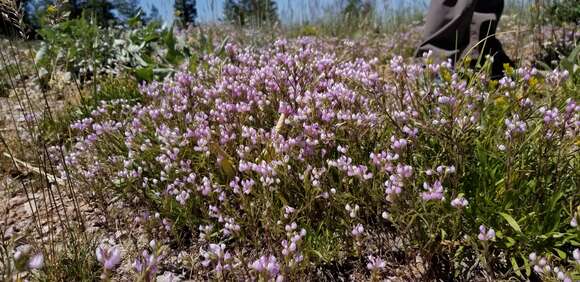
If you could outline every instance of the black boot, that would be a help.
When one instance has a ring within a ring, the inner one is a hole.
[[[494,32],[494,34],[485,40],[480,48],[481,53],[483,58],[484,58],[488,55],[493,57],[493,62],[491,68],[491,78],[495,80],[502,78],[504,75],[504,65],[508,65],[513,68],[515,65],[514,63],[505,52],[501,44],[495,35],[496,25],[497,27],[497,21],[486,21],[481,25],[480,30],[480,35],[488,34],[490,30]]]
[[[496,80],[501,79],[504,75],[505,77],[504,70],[506,65],[507,65],[512,68],[516,68],[514,63],[506,54],[503,50],[501,50],[496,53],[493,57],[493,61],[491,69],[491,79]]]

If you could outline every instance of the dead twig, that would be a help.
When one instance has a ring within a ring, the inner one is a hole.
[[[33,165],[24,161],[18,159],[5,152],[4,151],[3,155],[8,158],[13,160],[17,165],[28,170],[38,174],[42,176],[46,176],[49,182],[53,183],[57,183],[59,185],[65,185],[65,180],[48,173]]]

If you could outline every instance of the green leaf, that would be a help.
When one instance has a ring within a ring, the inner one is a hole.
[[[139,82],[144,81],[150,82],[153,81],[154,76],[153,69],[152,67],[146,67],[142,68],[139,68],[135,69],[135,76]]]
[[[525,257],[522,253],[521,258],[523,259],[524,263],[524,267],[526,275],[527,276],[529,276],[531,273],[531,268],[527,257]]]
[[[229,40],[229,37],[226,37],[222,42],[214,51],[214,53],[220,55],[218,56],[223,56],[225,52],[225,47],[227,44]]]
[[[155,68],[154,70],[153,68],[154,77],[157,79],[162,79],[168,75],[176,71],[174,69],[166,68]]]
[[[515,245],[516,241],[513,238],[509,237],[505,237],[505,238],[508,242],[506,243],[506,247],[510,248],[511,247],[514,245]]]
[[[499,213],[508,223],[516,232],[520,233],[522,232],[520,227],[516,220],[511,216],[508,214],[499,212],[501,213]]]
[[[168,49],[173,50],[175,49],[176,40],[172,30],[168,30],[163,32],[162,39],[163,42]]]
[[[556,238],[560,238],[565,236],[566,235],[565,233],[555,232],[551,235],[551,237]]]
[[[564,196],[564,192],[560,191],[561,192],[556,193],[550,197],[549,204],[549,209],[553,209],[561,198]]]
[[[141,67],[148,67],[149,64],[141,57],[139,53],[135,52],[137,53],[133,53],[133,56],[134,58]]]
[[[139,27],[137,26],[141,23],[142,11],[143,10],[139,10],[137,14],[136,15],[132,17],[127,20],[127,25],[128,23],[129,27],[134,28]]]
[[[552,249],[557,253],[560,258],[564,260],[565,258],[566,260],[567,254],[565,252],[559,249],[555,248]]]
[[[320,252],[317,250],[311,250],[311,252],[317,256],[320,260],[325,261],[326,261],[324,257],[321,252]]]
[[[577,61],[578,60],[578,56],[580,56],[580,45],[579,45],[575,47],[575,48],[569,55],[566,59],[568,62],[573,63]]]
[[[521,274],[520,267],[518,265],[516,260],[515,257],[511,257],[511,261],[512,267],[515,273],[519,275],[517,276],[523,277],[522,272]]]
[[[540,68],[541,69],[547,71],[551,71],[552,69],[549,65],[544,62],[543,62],[539,60],[536,62]]]
[[[183,55],[174,49],[170,49],[172,48],[168,49],[165,59],[171,64],[175,66],[178,66],[183,60]]]
[[[121,180],[119,179],[114,179],[112,182],[114,186],[118,188],[121,187],[122,183],[123,184]]]
[[[43,43],[40,49],[37,51],[34,62],[37,64],[39,64],[45,57],[48,50],[48,46],[47,45]]]

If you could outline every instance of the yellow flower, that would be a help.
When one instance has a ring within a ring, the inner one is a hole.
[[[450,72],[448,70],[444,69],[442,69],[441,72],[441,77],[443,80],[448,82],[452,80],[452,76]]]
[[[53,5],[49,5],[46,10],[47,13],[50,14],[56,14],[58,11],[57,7]]]
[[[503,65],[503,67],[507,76],[512,76],[514,72],[514,70],[510,65],[506,63],[506,64]]]
[[[497,106],[501,106],[506,104],[507,103],[507,99],[503,96],[500,96],[496,98],[495,97],[494,101]]]
[[[532,77],[529,81],[530,88],[531,86],[532,88],[536,86],[538,83],[538,79],[534,77]]]

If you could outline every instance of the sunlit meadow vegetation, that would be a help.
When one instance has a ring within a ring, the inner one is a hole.
[[[29,230],[15,231],[11,200],[1,195],[0,278],[9,281],[160,281],[201,280],[234,281],[383,281],[495,281],[499,280],[580,281],[580,153],[579,55],[575,1],[559,1],[546,6],[524,6],[531,19],[514,18],[524,23],[532,36],[523,38],[516,31],[503,29],[506,43],[527,46],[517,68],[506,67],[503,79],[490,79],[490,59],[473,70],[468,58],[454,66],[429,54],[421,58],[409,58],[421,35],[416,23],[392,32],[376,23],[372,7],[350,0],[336,18],[301,26],[279,26],[272,1],[257,1],[254,6],[229,0],[228,24],[194,25],[196,11],[178,12],[192,1],[179,1],[176,27],[165,27],[134,10],[123,23],[107,26],[84,6],[84,17],[70,19],[70,2],[57,2],[42,11],[43,26],[35,31],[41,42],[6,41],[1,63],[0,98],[24,109],[22,118],[9,105],[8,118],[15,128],[0,132],[6,177],[14,180],[0,183],[8,195],[21,195],[31,214]],[[63,92],[66,104],[53,103],[55,92]],[[13,62],[12,54],[21,54],[22,62]],[[539,36],[546,39],[539,45],[534,42]]]

